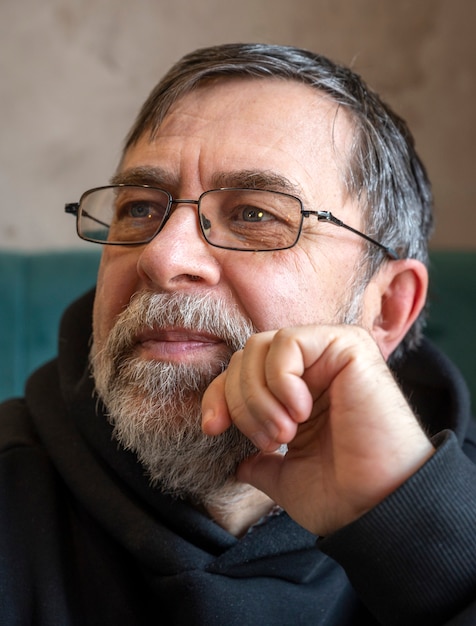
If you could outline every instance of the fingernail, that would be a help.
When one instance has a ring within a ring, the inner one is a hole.
[[[275,440],[279,434],[279,430],[275,423],[270,420],[267,420],[264,424],[266,431],[267,434],[270,438],[271,439]]]
[[[271,441],[269,437],[263,432],[261,431],[256,431],[251,437],[252,442],[254,443],[256,447],[262,450],[266,449],[269,445]]]

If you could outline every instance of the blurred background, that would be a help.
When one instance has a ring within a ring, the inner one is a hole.
[[[186,53],[199,47],[228,42],[251,41],[298,45],[326,55],[355,69],[408,122],[434,185],[437,230],[432,241],[429,336],[453,358],[465,375],[476,399],[476,324],[476,121],[476,1],[471,0],[216,0],[0,0],[0,371],[0,398],[22,393],[24,382],[30,372],[57,353],[57,330],[62,311],[75,297],[94,285],[101,248],[82,241],[76,236],[74,218],[64,213],[64,203],[77,201],[84,190],[107,183],[116,167],[124,139],[143,101],[168,67]]]
[[[327,55],[354,68],[410,123],[418,148],[433,181],[436,203],[437,228],[432,244],[434,248],[476,249],[476,124],[474,118],[476,95],[476,3],[472,0],[248,0],[229,2],[216,0],[0,0],[0,100],[1,104],[0,181],[0,249],[29,250],[71,249],[87,246],[75,236],[73,218],[63,213],[64,202],[77,200],[84,189],[107,183],[117,163],[123,140],[142,102],[166,69],[179,57],[197,47],[231,41],[255,41],[299,45]]]

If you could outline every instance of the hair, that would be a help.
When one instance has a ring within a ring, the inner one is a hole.
[[[237,77],[257,79],[276,78],[297,81],[308,85],[326,94],[348,113],[354,132],[353,144],[343,174],[343,183],[351,197],[356,198],[362,211],[365,233],[396,251],[402,258],[416,258],[428,266],[428,242],[433,226],[433,204],[431,188],[425,168],[416,152],[413,137],[405,122],[351,69],[313,52],[295,47],[263,44],[236,43],[203,48],[186,55],[173,66],[149,95],[126,139],[124,153],[148,131],[153,138],[171,105],[188,93],[207,82],[228,77]],[[366,284],[386,259],[386,254],[376,246],[368,243],[363,259],[363,284]],[[424,310],[392,356],[394,362],[419,344],[425,320]]]

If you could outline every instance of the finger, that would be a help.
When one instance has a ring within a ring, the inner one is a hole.
[[[309,363],[309,352],[312,352],[313,361],[321,356],[307,347],[307,335],[312,335],[314,328],[308,327],[301,327],[296,329],[289,329],[278,331],[272,341],[267,355],[265,372],[266,382],[270,390],[285,408],[294,421],[300,423],[308,419],[312,409],[313,398],[307,385],[303,378],[307,365],[305,357]],[[306,345],[306,352],[302,347]]]
[[[202,399],[202,429],[205,434],[212,436],[220,434],[226,430],[233,423],[229,413],[225,396],[225,383],[227,372],[225,371],[213,380],[205,392]]]
[[[276,449],[283,443],[287,443],[294,437],[296,426],[286,409],[269,388],[265,370],[265,364],[270,344],[276,332],[268,332],[255,335],[249,340],[240,356],[239,367],[230,367],[226,392],[228,407],[235,425],[261,449],[269,451]]]
[[[277,333],[269,350],[267,362],[267,378],[269,386],[281,403],[285,405],[297,421],[302,422],[309,416],[310,405],[329,389],[340,377],[343,371],[356,368],[356,363],[363,360],[355,358],[364,351],[362,347],[369,343],[371,351],[377,353],[377,348],[366,332],[356,327],[314,326],[304,326],[296,328],[282,329]]]

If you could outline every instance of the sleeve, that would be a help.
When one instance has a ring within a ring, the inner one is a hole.
[[[383,626],[420,626],[424,625],[471,626],[476,625],[476,467],[461,450],[453,433],[445,430],[432,440],[437,449],[435,455],[413,476],[379,505],[356,521],[318,542],[319,548],[343,567],[360,598]]]

